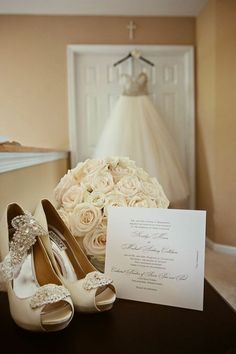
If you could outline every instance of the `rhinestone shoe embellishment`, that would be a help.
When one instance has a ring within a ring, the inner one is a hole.
[[[108,285],[112,283],[112,281],[110,278],[106,278],[102,273],[98,272],[91,272],[93,273],[88,273],[85,278],[85,282],[84,282],[83,286],[85,290],[89,290],[104,286]]]
[[[33,246],[36,241],[37,236],[46,234],[46,232],[36,220],[28,213],[23,215],[19,215],[12,219],[11,223],[13,227],[16,231],[14,233],[11,241],[9,247],[10,251],[2,262],[0,262],[0,283],[12,280],[18,273],[27,255],[27,251]]]
[[[63,286],[60,285],[60,286],[52,284],[48,284],[39,288],[33,296],[30,301],[30,305],[32,309],[35,309],[40,307],[44,305],[55,303],[64,299],[70,295],[69,291]]]

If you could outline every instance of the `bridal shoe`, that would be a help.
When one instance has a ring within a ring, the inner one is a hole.
[[[98,272],[96,268],[92,265],[78,243],[61,218],[52,204],[48,200],[44,199],[39,204],[34,215],[41,225],[48,230],[50,238],[43,240],[45,248],[46,248],[52,263],[62,283],[70,292],[73,302],[76,311],[89,313],[105,311],[111,309],[116,298],[116,292],[111,279],[106,278],[103,273]]]
[[[42,241],[47,233],[35,219],[30,214],[26,214],[19,205],[12,203],[8,207],[1,221],[0,228],[0,283],[2,290],[7,290],[11,315],[16,324],[25,329],[33,331],[57,331],[67,327],[73,316],[74,309],[69,291],[62,284],[59,278],[56,274],[53,268]]]

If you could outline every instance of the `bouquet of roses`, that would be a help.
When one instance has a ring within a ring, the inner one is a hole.
[[[89,159],[84,162],[80,162],[76,167],[68,171],[66,175],[59,182],[54,191],[58,212],[74,236],[77,237],[91,261],[96,260],[104,261],[106,245],[107,211],[107,206],[128,207],[139,207],[168,208],[169,202],[161,186],[158,182],[156,178],[151,177],[143,169],[136,166],[135,162],[127,158],[112,157],[104,159]]]

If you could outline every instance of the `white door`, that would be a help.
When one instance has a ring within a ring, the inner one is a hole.
[[[72,168],[79,162],[91,157],[105,123],[108,118],[121,91],[119,83],[119,78],[122,73],[128,73],[135,76],[143,70],[148,74],[150,95],[157,109],[165,121],[178,146],[180,156],[191,186],[191,196],[190,207],[194,207],[195,186],[194,133],[193,51],[192,47],[188,46],[134,46],[97,46],[89,45],[85,46],[75,45],[68,47],[69,101],[70,142],[71,146]],[[153,67],[140,60],[129,59],[114,68],[113,64],[125,56],[132,50],[136,48],[141,51],[142,55],[150,61],[154,63]]]

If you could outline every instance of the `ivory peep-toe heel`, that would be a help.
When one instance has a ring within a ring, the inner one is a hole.
[[[61,330],[68,326],[74,314],[74,309],[72,300],[69,292],[62,284],[59,278],[53,268],[42,241],[47,233],[42,227],[30,214],[26,214],[18,204],[12,203],[7,208],[0,225],[0,283],[2,290],[7,291],[11,315],[17,325],[27,330],[34,331],[56,331]]]
[[[116,292],[112,280],[107,278],[92,265],[76,240],[60,217],[53,205],[47,199],[43,199],[39,204],[34,215],[43,227],[48,229],[49,235],[48,239],[44,238],[44,245],[48,253],[52,263],[61,281],[70,292],[73,302],[76,311],[89,313],[106,311],[111,309],[116,299]]]

